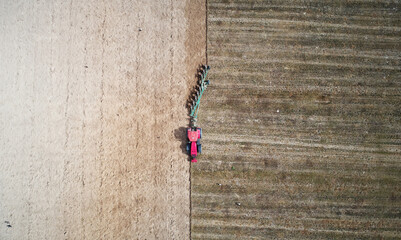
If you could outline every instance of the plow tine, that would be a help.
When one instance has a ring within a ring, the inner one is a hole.
[[[207,75],[210,68],[210,66],[206,65],[199,65],[198,71],[196,75],[198,77],[196,86],[193,87],[191,93],[188,106],[189,105],[188,109],[190,109],[190,114],[189,114],[192,120],[191,120],[193,123],[193,127],[196,123],[196,121],[200,105],[200,101],[204,91],[209,83],[209,80],[206,80]]]

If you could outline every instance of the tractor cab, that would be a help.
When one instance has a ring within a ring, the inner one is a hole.
[[[201,146],[200,141],[202,134],[202,129],[200,128],[188,128],[187,130],[187,134],[188,142],[186,148],[187,152],[191,157],[192,158],[191,162],[197,162],[196,157],[197,155],[201,153]]]

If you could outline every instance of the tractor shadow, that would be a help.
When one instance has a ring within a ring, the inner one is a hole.
[[[174,130],[174,137],[181,142],[181,143],[180,147],[183,153],[187,154],[186,147],[186,146],[188,142],[186,134],[187,128],[185,127],[181,127],[179,128]]]

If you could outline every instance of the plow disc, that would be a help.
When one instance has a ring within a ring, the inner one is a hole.
[[[210,83],[210,81],[206,79],[209,69],[210,71],[210,66],[206,65],[203,65],[198,72],[199,79],[197,85],[194,89],[193,93],[191,95],[192,98],[189,101],[190,114],[192,127],[195,127],[196,125],[197,118],[198,112],[200,105],[200,101],[203,94],[207,87]]]

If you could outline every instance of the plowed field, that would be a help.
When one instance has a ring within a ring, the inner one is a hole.
[[[208,0],[207,13],[207,51],[211,84],[204,96],[200,113],[199,125],[203,127],[203,155],[192,169],[192,239],[373,239],[401,237],[401,89],[401,5],[398,1],[246,1]]]

